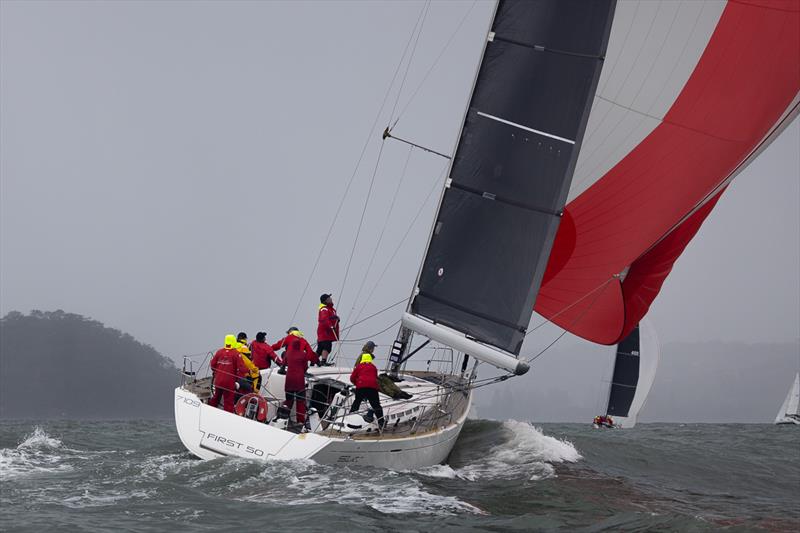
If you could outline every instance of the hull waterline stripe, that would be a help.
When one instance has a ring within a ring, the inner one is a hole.
[[[531,132],[539,135],[557,140],[574,145],[576,141],[571,140],[538,130],[510,121],[488,114],[479,111],[476,113],[480,116],[494,120],[498,122],[513,126],[523,130]]]

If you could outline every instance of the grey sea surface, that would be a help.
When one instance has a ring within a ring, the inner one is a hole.
[[[230,458],[202,462],[185,451],[170,420],[153,421],[0,421],[0,530],[7,531],[402,531],[647,531],[797,531],[800,527],[800,426],[713,424],[642,424],[631,430],[594,430],[587,424],[534,424],[516,421],[469,420],[447,464],[409,472],[322,465],[310,461],[264,462]]]

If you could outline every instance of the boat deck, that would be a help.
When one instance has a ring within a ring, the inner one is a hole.
[[[314,432],[329,437],[363,440],[407,438],[437,431],[462,418],[470,405],[469,380],[457,375],[450,375],[421,371],[410,371],[400,374],[400,380],[394,383],[399,390],[412,396],[406,399],[394,399],[382,391],[379,395],[386,422],[382,430],[378,426],[377,421],[367,422],[363,418],[370,406],[365,401],[357,413],[349,414],[353,398],[349,381],[350,369],[338,367],[313,367],[307,373],[309,397],[314,386],[319,383],[334,384],[346,392],[336,395],[330,403],[317,403],[321,422]],[[270,406],[267,424],[276,425],[280,422],[277,415],[284,399],[283,376],[274,369],[262,371],[263,382],[261,392]],[[206,404],[212,393],[211,376],[187,380],[182,387],[193,394]],[[296,432],[302,431],[302,425],[285,423],[285,430]]]

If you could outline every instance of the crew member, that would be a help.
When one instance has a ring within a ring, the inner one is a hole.
[[[328,356],[332,351],[332,343],[339,340],[339,318],[333,305],[332,295],[328,294],[321,294],[318,315],[317,344],[317,354],[320,358],[320,366],[326,365]]]
[[[362,401],[367,400],[373,410],[378,421],[379,428],[383,429],[385,422],[378,392],[379,391],[378,372],[377,367],[372,363],[374,350],[376,346],[374,342],[368,341],[364,346],[358,362],[350,377],[350,381],[356,386],[355,398],[350,410],[351,413],[358,411]]]
[[[285,395],[286,399],[284,404],[290,411],[293,404],[296,404],[296,422],[301,425],[305,424],[306,402],[306,393],[305,374],[308,368],[309,363],[318,363],[318,357],[299,333],[298,329],[283,339],[285,348],[284,359],[287,368],[285,379]]]
[[[219,404],[220,397],[223,401],[224,411],[233,412],[235,403],[235,391],[237,378],[246,372],[246,368],[242,360],[242,355],[235,349],[236,339],[233,335],[226,335],[224,342],[224,347],[217,351],[210,362],[210,367],[213,374],[214,394],[209,400],[208,404],[215,407]]]
[[[302,349],[307,353],[314,353],[314,351],[310,344],[306,341],[302,332],[296,327],[292,326],[287,331],[287,336],[270,346],[275,351],[287,348],[289,341],[299,339]],[[285,362],[285,352],[283,359]]]
[[[255,366],[260,370],[262,370],[270,368],[273,361],[279,366],[283,364],[283,362],[280,358],[266,341],[266,332],[258,332],[255,340],[250,344],[250,348],[252,355],[252,360]]]
[[[247,372],[240,384],[241,384],[240,391],[244,393],[252,391],[258,393],[260,385],[260,377],[259,368],[253,363],[250,349],[247,342],[247,334],[241,331],[237,336],[237,349],[241,355],[243,362],[247,369]],[[250,391],[245,390],[250,387]]]

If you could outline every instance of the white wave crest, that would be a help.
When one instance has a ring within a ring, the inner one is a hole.
[[[460,470],[455,470],[450,466],[446,464],[435,465],[413,471],[411,472],[431,478],[456,479],[462,479],[470,481],[474,481],[476,479],[473,474]]]
[[[529,423],[509,420],[502,423],[502,428],[509,437],[505,442],[490,449],[484,458],[461,468],[455,471],[458,476],[464,479],[492,478],[509,478],[524,475],[533,480],[555,477],[554,463],[575,462],[582,458],[573,444],[568,441],[545,435],[542,431]]]
[[[136,490],[129,492],[114,490],[101,494],[92,494],[89,489],[85,489],[82,495],[75,496],[64,498],[61,502],[65,507],[77,509],[83,508],[109,506],[114,505],[118,502],[138,498],[145,498],[149,496],[148,491]]]
[[[63,447],[61,440],[51,437],[43,430],[37,426],[31,434],[27,436],[16,448],[8,448],[0,449],[0,478],[8,479],[30,475],[35,473],[69,471],[73,467],[63,463],[63,459],[60,453]]]
[[[319,465],[311,461],[293,462],[270,462],[259,477],[273,482],[267,487],[253,491],[253,483],[248,481],[251,492],[245,499],[260,502],[268,501],[290,505],[316,503],[336,503],[344,505],[365,505],[385,514],[422,514],[449,515],[466,513],[483,514],[480,509],[453,496],[436,494],[426,490],[420,482],[404,473],[378,469],[355,470]],[[442,467],[444,472],[450,467]],[[277,480],[287,480],[282,484]]]
[[[141,475],[144,477],[163,481],[167,476],[177,474],[190,467],[200,463],[195,459],[188,456],[184,453],[177,453],[148,457],[141,465]]]
[[[62,440],[49,436],[41,427],[37,426],[32,433],[25,438],[17,447],[18,450],[27,449],[38,449],[51,448],[53,449],[62,447]]]

